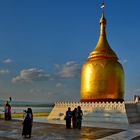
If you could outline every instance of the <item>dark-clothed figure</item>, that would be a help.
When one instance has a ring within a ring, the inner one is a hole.
[[[70,106],[66,112],[66,118],[65,116],[66,124],[66,128],[71,128],[71,120],[72,114]]]
[[[76,128],[76,123],[77,125],[76,118],[77,108],[75,108],[72,112],[72,124],[73,128]]]
[[[23,122],[23,126],[22,135],[23,136],[26,138],[26,136],[30,136],[28,137],[31,138],[32,126],[33,120],[33,116],[32,109],[30,108],[28,108],[26,116]]]
[[[80,106],[78,106],[76,115],[76,119],[77,125],[76,123],[76,128],[81,129],[82,119],[83,113]]]
[[[11,107],[9,103],[8,104],[8,100],[5,105],[5,106],[4,110],[5,120],[11,120]]]

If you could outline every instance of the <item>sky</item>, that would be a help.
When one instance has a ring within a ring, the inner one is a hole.
[[[48,102],[67,101],[80,101],[80,75],[82,64],[86,62],[89,54],[95,47],[99,37],[100,28],[99,23],[101,15],[101,0],[26,0],[5,0],[0,2],[0,98],[5,100],[12,96],[12,100],[23,101]],[[125,71],[125,100],[132,100],[134,95],[140,95],[140,15],[139,17],[140,10],[139,6],[140,2],[139,0],[131,1],[133,0],[105,0],[105,15],[107,23],[106,29],[107,39],[111,47],[116,53]]]

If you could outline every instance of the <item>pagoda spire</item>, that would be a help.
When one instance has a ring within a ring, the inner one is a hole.
[[[100,35],[97,43],[95,48],[94,49],[90,54],[88,58],[89,60],[94,59],[104,59],[102,58],[107,59],[118,59],[116,54],[115,53],[111,48],[109,45],[108,40],[107,42],[106,31],[106,20],[104,14],[104,9],[105,5],[104,4],[104,0],[102,0],[102,4],[101,6],[102,10],[102,14],[100,20]]]

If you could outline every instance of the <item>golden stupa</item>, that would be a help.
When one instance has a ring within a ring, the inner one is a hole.
[[[89,54],[87,61],[83,64],[81,74],[81,102],[93,102],[106,101],[111,102],[109,101],[114,101],[118,102],[118,101],[122,102],[124,97],[124,73],[122,65],[118,62],[118,58],[116,54],[110,47],[107,40],[106,35],[105,29],[106,27],[106,20],[104,16],[104,2],[102,5],[102,15],[100,19],[100,34],[98,42],[96,46],[93,51]]]

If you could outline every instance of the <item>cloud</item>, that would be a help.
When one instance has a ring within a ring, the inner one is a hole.
[[[123,64],[125,64],[129,62],[127,61],[129,60],[125,59],[123,60]]]
[[[2,61],[2,62],[6,64],[9,64],[13,62],[13,60],[9,58],[6,59]]]
[[[26,82],[30,83],[34,81],[41,81],[46,80],[50,78],[50,75],[45,73],[42,69],[30,68],[28,69],[24,69],[20,71],[20,74],[12,79],[12,82],[15,83],[22,82],[20,83]]]
[[[31,89],[29,92],[34,95],[40,95],[38,94],[43,93],[43,90],[39,88],[34,88],[36,89]]]
[[[57,72],[55,73],[56,77],[61,78],[72,78],[79,77],[81,70],[81,64],[78,63],[74,61],[70,61],[65,64],[61,65],[57,64],[55,65],[56,69]]]
[[[129,62],[127,61],[129,60],[125,59],[123,60],[119,60],[119,62],[123,64],[123,65]]]
[[[135,88],[134,93],[140,93],[140,89],[138,89],[140,88],[136,89]]]
[[[3,69],[1,70],[0,71],[0,75],[4,75],[9,73],[9,70],[5,69],[6,70]]]
[[[24,69],[20,71],[19,75],[16,75],[18,76],[12,78],[12,82],[15,83],[30,83],[34,81],[40,81],[60,79],[65,79],[79,77],[81,69],[81,64],[74,61],[70,61],[62,65],[56,64],[55,66],[55,70],[57,70],[53,73],[55,74],[47,74],[41,69],[34,68]],[[57,82],[56,87],[58,87],[62,86],[62,84]]]
[[[58,83],[57,82],[56,87],[63,87],[63,84],[62,83]]]

